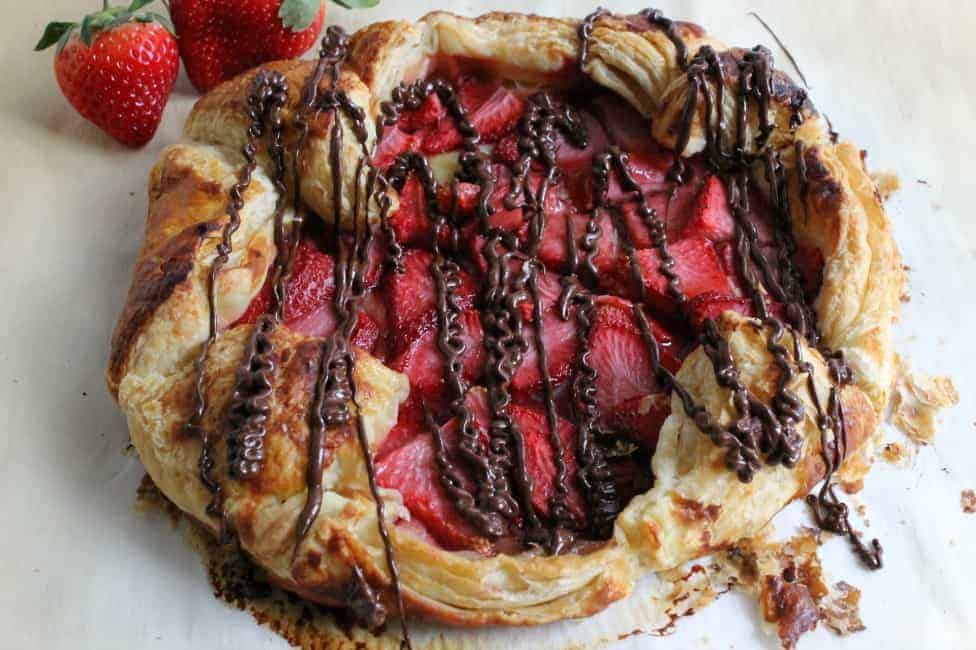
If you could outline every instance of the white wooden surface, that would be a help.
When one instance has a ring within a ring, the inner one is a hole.
[[[102,382],[110,331],[124,298],[144,223],[146,174],[163,146],[176,140],[195,95],[182,76],[156,139],[140,152],[124,149],[77,116],[61,97],[53,77],[50,54],[30,51],[47,20],[76,18],[96,0],[53,0],[44,4],[1,0],[0,44],[4,81],[0,95],[0,318],[0,648],[196,649],[285,648],[283,640],[213,598],[198,559],[162,518],[135,514],[131,504],[142,471],[136,459],[122,455],[127,431]],[[840,641],[822,629],[801,641],[801,649],[834,642],[841,648],[976,648],[976,516],[961,514],[959,490],[976,487],[976,342],[976,299],[976,225],[970,204],[972,152],[976,149],[976,77],[970,68],[976,11],[968,2],[729,1],[660,3],[666,14],[699,22],[730,44],[768,43],[784,68],[786,60],[746,11],[758,10],[788,44],[810,81],[816,105],[829,114],[839,132],[869,150],[871,166],[898,172],[905,187],[890,203],[890,211],[911,277],[912,299],[898,328],[898,345],[918,368],[954,376],[963,402],[947,416],[936,446],[921,451],[910,470],[878,465],[861,496],[870,509],[871,533],[883,538],[887,568],[873,574],[857,568],[839,539],[823,550],[828,571],[861,587],[867,631]],[[753,603],[728,595],[698,615],[680,622],[675,635],[666,639],[632,638],[617,645],[622,648],[775,648],[759,631]],[[574,1],[454,0],[444,8],[471,15],[495,8],[583,16],[592,6]],[[380,8],[354,15],[334,8],[329,19],[353,28],[382,17],[415,17],[438,7],[434,3],[385,0]],[[639,2],[604,2],[619,11],[640,9]],[[793,507],[784,520],[802,520],[802,510]]]

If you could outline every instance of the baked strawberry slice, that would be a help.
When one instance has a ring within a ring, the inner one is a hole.
[[[444,490],[440,480],[440,471],[436,463],[434,442],[431,434],[425,432],[415,437],[407,443],[377,459],[376,464],[376,481],[382,487],[398,490],[411,514],[442,546],[450,550],[471,549],[486,549],[489,541],[479,535],[475,529],[462,518],[456,507]]]
[[[525,443],[525,454],[527,474],[532,482],[531,500],[535,511],[544,517],[549,515],[551,499],[556,494],[556,480],[557,476],[556,455],[551,439],[545,408],[535,404],[522,404],[516,403],[511,408],[512,417],[521,430]],[[571,516],[578,521],[582,521],[584,517],[584,500],[575,481],[577,466],[575,454],[575,427],[565,419],[557,416],[557,434],[562,446],[562,459],[565,465],[568,490],[567,503]]]
[[[423,186],[415,174],[411,173],[407,178],[399,194],[399,205],[396,211],[389,217],[388,222],[394,233],[399,244],[406,246],[421,246],[430,243],[432,234],[433,225],[428,216]]]
[[[814,298],[819,292],[822,284],[824,263],[824,257],[819,248],[811,245],[799,245],[794,258],[794,263],[800,274],[805,295],[808,300]]]
[[[425,330],[408,343],[406,348],[390,362],[389,367],[408,376],[412,392],[423,396],[431,402],[447,396],[444,378],[445,368],[445,358],[440,349],[438,340],[439,332],[436,323]],[[461,339],[466,346],[461,358],[464,377],[470,381],[476,379],[481,371],[483,358],[482,329],[478,310],[470,309],[461,313],[458,321],[461,329]]]
[[[733,240],[736,226],[729,204],[729,198],[725,184],[719,177],[712,175],[707,178],[701,191],[692,207],[692,216],[683,229],[680,238],[699,236],[717,243]]]
[[[586,111],[580,111],[579,115],[587,136],[587,145],[580,149],[560,131],[557,131],[556,144],[557,148],[556,155],[557,165],[566,173],[571,175],[583,172],[589,174],[592,168],[592,161],[595,156],[607,150],[609,143],[608,137],[603,127],[593,114]]]
[[[482,143],[495,143],[513,131],[525,109],[525,99],[507,88],[500,87],[476,110],[470,114],[470,121],[478,132]],[[425,133],[422,146],[425,154],[437,154],[461,148],[462,138],[453,119],[447,118],[442,120],[437,128]]]
[[[651,363],[651,356],[633,312],[633,304],[623,299],[611,296],[600,296],[597,301],[593,324],[589,337],[590,361],[597,372],[597,401],[604,415],[629,400],[664,390],[655,377]],[[675,372],[680,365],[678,354],[680,346],[676,338],[661,324],[649,316],[648,321],[659,348],[662,365]]]
[[[424,129],[435,128],[441,120],[446,118],[447,110],[436,93],[431,93],[418,109],[403,111],[397,124],[399,128],[409,133]]]
[[[610,413],[604,414],[604,420],[611,429],[625,435],[639,444],[645,451],[653,453],[656,447],[661,427],[670,413],[671,396],[669,392],[661,392],[640,396],[626,400],[612,409]]]
[[[286,324],[293,325],[321,311],[323,307],[332,303],[334,294],[334,263],[332,257],[320,251],[312,241],[305,239],[300,242],[297,248],[288,285],[284,314]],[[271,280],[270,274],[262,288],[252,301],[244,313],[232,326],[255,323],[260,316],[270,311],[273,303]]]
[[[388,323],[391,330],[388,336],[392,355],[398,355],[408,348],[426,331],[433,328],[436,322],[436,284],[431,269],[433,254],[427,251],[416,249],[408,249],[403,256],[404,274],[389,273],[384,288],[387,299]],[[466,272],[459,271],[460,284],[454,293],[458,306],[463,310],[473,306],[475,291],[474,282]]]
[[[423,406],[419,395],[412,394],[404,402],[400,404],[397,421],[395,425],[383,439],[377,448],[374,456],[378,459],[398,449],[420,435],[428,433]]]
[[[754,310],[751,299],[718,293],[708,292],[691,299],[686,307],[689,320],[695,330],[699,332],[705,320],[718,318],[726,311],[733,311],[746,316],[754,316]]]
[[[692,237],[669,244],[668,251],[675,263],[674,270],[679,280],[679,287],[683,294],[690,299],[703,293],[733,294],[734,290],[711,241],[700,237]],[[674,299],[668,291],[668,279],[660,272],[660,258],[657,249],[642,249],[635,252],[635,258],[640,268],[647,295],[647,304],[664,312],[674,307]],[[629,263],[619,265],[613,275],[607,278],[608,285],[619,289],[620,294],[633,298],[639,295]]]
[[[374,165],[382,169],[386,169],[393,163],[398,156],[406,152],[418,151],[422,143],[422,137],[403,130],[396,126],[385,127],[382,137],[376,147],[373,158]]]
[[[560,317],[555,308],[551,308],[543,314],[543,343],[547,356],[547,368],[554,386],[558,386],[571,375],[578,353],[579,343],[577,333],[577,325],[573,319],[565,321]],[[527,346],[521,363],[512,380],[512,389],[517,395],[527,396],[535,394],[543,388],[543,381],[539,359],[539,353],[536,341],[536,328],[533,320],[528,319],[523,326],[523,333]]]
[[[518,146],[518,135],[515,133],[510,133],[500,140],[495,146],[492,151],[492,157],[494,161],[508,165],[514,165],[520,158],[520,152]]]
[[[464,182],[459,182],[451,185],[442,185],[438,187],[438,206],[442,214],[450,215],[453,208],[460,216],[468,216],[474,213],[477,207],[480,196],[481,188],[476,184]]]
[[[502,85],[494,80],[482,78],[476,75],[464,74],[457,78],[455,85],[460,103],[470,115],[487,102]]]
[[[605,94],[595,99],[589,107],[598,117],[605,128],[608,137],[611,143],[632,155],[644,153],[655,154],[659,153],[661,149],[652,138],[650,121],[639,113],[626,101],[615,95]]]

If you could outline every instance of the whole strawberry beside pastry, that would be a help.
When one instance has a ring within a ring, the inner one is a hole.
[[[253,67],[269,61],[298,57],[311,47],[321,30],[327,13],[323,0],[174,0],[168,5],[171,17],[146,9],[155,0],[134,0],[127,6],[112,6],[106,0],[100,10],[85,16],[80,22],[50,22],[34,49],[40,51],[56,45],[55,74],[63,94],[80,114],[126,146],[141,147],[155,135],[178,74],[181,56],[192,85],[203,92]],[[344,8],[376,7],[379,0],[334,0]]]

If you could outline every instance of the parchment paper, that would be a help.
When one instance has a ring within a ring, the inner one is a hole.
[[[110,332],[123,301],[143,230],[146,174],[164,146],[176,140],[195,95],[182,76],[155,140],[139,152],[125,149],[77,116],[56,89],[50,54],[29,51],[49,19],[75,19],[98,4],[95,0],[53,0],[42,4],[2,0],[0,35],[4,82],[0,96],[0,199],[0,424],[0,648],[234,649],[288,647],[282,639],[214,598],[198,558],[163,516],[136,513],[132,505],[142,470],[136,457],[122,454],[128,434],[102,382]],[[870,151],[869,166],[897,171],[904,185],[888,206],[911,279],[911,302],[905,304],[896,342],[917,369],[953,375],[963,402],[948,414],[934,446],[920,450],[907,469],[878,464],[859,498],[868,506],[869,533],[884,540],[886,568],[878,573],[861,570],[838,538],[821,551],[831,576],[860,586],[866,631],[840,640],[821,628],[801,641],[801,649],[832,643],[842,648],[976,648],[976,515],[962,514],[959,491],[976,487],[976,298],[976,226],[969,200],[972,151],[976,150],[976,78],[971,69],[971,37],[976,29],[976,6],[954,2],[728,1],[659,3],[667,15],[699,22],[731,45],[768,44],[784,69],[787,60],[747,11],[758,10],[790,47],[811,84],[814,101],[842,134]],[[774,640],[760,632],[755,603],[732,593],[698,615],[679,621],[676,633],[668,638],[630,637],[615,647],[716,648],[777,647]],[[540,629],[498,632],[494,640],[510,647],[552,647],[555,639],[580,643],[630,631],[650,595],[643,590],[590,622],[572,622]],[[593,7],[587,1],[453,1],[439,6],[469,15],[497,8],[580,17]],[[329,19],[353,29],[381,17],[415,17],[439,7],[436,3],[383,0],[381,8],[353,14],[332,6]],[[795,505],[776,521],[785,533],[807,514]],[[605,2],[618,12],[640,9],[640,2]]]

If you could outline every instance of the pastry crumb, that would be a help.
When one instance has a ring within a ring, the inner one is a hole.
[[[874,182],[883,201],[887,201],[889,197],[900,189],[901,185],[898,175],[892,172],[882,171],[880,172],[872,172],[871,177]]]
[[[840,635],[844,635],[865,630],[866,628],[861,618],[859,609],[861,594],[860,590],[841,580],[833,586],[829,595],[823,602],[821,606],[822,619],[827,627]]]
[[[964,513],[971,514],[976,513],[976,491],[970,489],[961,491],[961,506]]]
[[[959,395],[951,378],[944,375],[927,375],[923,373],[910,371],[906,362],[902,359],[892,398],[891,422],[910,439],[919,444],[931,444],[934,440],[940,410],[959,403]]]
[[[907,465],[910,458],[910,452],[903,444],[896,442],[888,442],[882,446],[879,456],[887,463],[898,466],[903,466]]]

